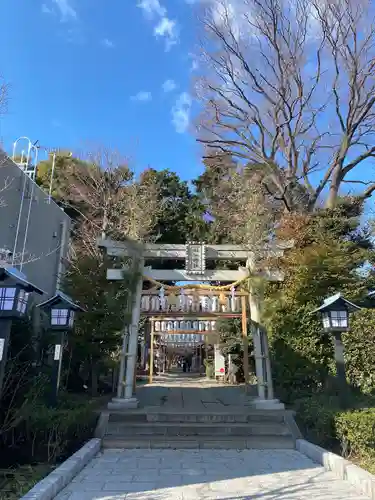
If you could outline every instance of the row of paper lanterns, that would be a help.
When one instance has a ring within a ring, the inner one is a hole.
[[[197,312],[202,311],[213,312],[217,312],[221,310],[221,304],[218,296],[211,296],[213,297],[203,296],[199,297],[198,300],[194,300],[193,296],[186,296],[182,294],[176,298],[175,296],[176,301],[168,296],[163,296],[161,297],[157,296],[143,295],[141,301],[141,310],[144,312],[160,311],[161,310],[167,311],[171,308],[178,310]],[[223,304],[223,308],[227,311],[237,312],[240,311],[240,298],[229,296],[225,298],[225,304]]]
[[[204,335],[184,334],[174,334],[170,335],[166,335],[161,337],[163,342],[167,343],[168,344],[178,344],[182,343],[186,344],[186,343],[194,345],[204,342],[205,338],[205,336]]]
[[[207,331],[216,331],[216,321],[212,321],[208,320],[204,321],[199,321],[197,320],[191,321],[155,321],[155,332],[172,331],[184,330]]]

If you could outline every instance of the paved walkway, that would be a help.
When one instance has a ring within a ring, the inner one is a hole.
[[[238,499],[259,500],[365,500],[348,482],[340,480],[295,450],[153,450],[124,450],[104,450],[57,496],[56,500],[209,500],[217,499],[228,500]],[[183,375],[179,373],[157,378],[152,386],[146,385],[137,389],[137,395],[143,408],[161,407],[165,411],[180,411],[225,412],[251,404],[251,396],[246,395],[243,387],[221,385],[189,374]]]
[[[326,471],[295,450],[248,450],[242,451],[202,450],[198,451],[160,450],[106,450],[91,462],[74,480],[71,484],[57,496],[56,500],[209,500],[217,499],[228,500],[240,499],[257,500],[363,500],[367,497],[361,496],[349,483],[336,479],[332,473]]]
[[[137,388],[137,397],[140,403],[140,408],[159,407],[164,411],[174,410],[179,411],[183,410],[192,411],[224,411],[236,406],[246,407],[251,405],[251,401],[256,394],[256,388],[250,386],[246,395],[244,385],[234,386],[219,383],[214,380],[208,380],[204,377],[186,372],[186,374],[177,372],[155,377],[153,384],[147,384]]]

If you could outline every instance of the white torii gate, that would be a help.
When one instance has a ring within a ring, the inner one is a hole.
[[[126,344],[124,340],[119,380],[123,380],[123,373],[125,365],[125,356],[127,357],[125,391],[119,383],[117,395],[108,405],[109,409],[136,408],[139,404],[133,393],[137,351],[139,322],[141,311],[141,302],[143,283],[143,276],[159,281],[211,281],[234,282],[254,275],[254,254],[243,246],[237,245],[206,245],[202,243],[172,244],[143,244],[132,240],[121,242],[108,239],[98,241],[99,246],[105,249],[108,256],[117,257],[128,257],[137,259],[142,276],[137,285],[132,311],[132,322],[129,333],[128,349],[126,353]],[[272,378],[266,333],[258,329],[253,334],[255,366],[258,390],[258,397],[254,402],[255,407],[261,409],[281,409],[285,406],[273,397]],[[257,324],[261,325],[261,304],[263,299],[250,281],[249,302],[251,320]],[[185,260],[185,270],[154,269],[150,267],[144,267],[145,260],[161,260]],[[206,262],[215,260],[246,261],[246,267],[240,267],[236,270],[219,269],[211,270],[206,270]],[[265,247],[262,253],[268,257],[282,256],[285,249],[290,248],[292,243],[279,243]],[[266,270],[255,275],[271,281],[282,281],[283,277],[279,271]],[[123,269],[107,269],[107,280],[123,280]],[[267,379],[269,387],[264,387]]]

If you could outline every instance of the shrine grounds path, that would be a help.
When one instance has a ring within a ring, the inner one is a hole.
[[[98,454],[54,500],[234,500],[242,499],[255,500],[364,500],[368,497],[363,496],[347,482],[340,479],[295,450],[228,450],[214,449],[188,450],[158,449],[107,449]],[[172,407],[176,409],[209,408],[215,409],[223,405],[245,405],[247,400],[241,400],[238,390],[226,391],[217,386],[189,376],[181,377],[173,376],[169,379],[157,378],[153,386],[144,386],[139,392],[141,405]]]

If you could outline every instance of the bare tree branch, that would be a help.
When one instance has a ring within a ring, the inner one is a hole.
[[[79,215],[71,252],[72,261],[81,253],[95,257],[99,257],[100,251],[97,246],[97,238],[106,236],[121,240],[128,238],[146,241],[154,226],[161,209],[157,201],[158,190],[156,186],[149,183],[139,183],[136,179],[126,160],[116,153],[100,148],[96,153],[90,154],[87,161],[74,162],[74,158],[64,163],[64,171],[60,174],[64,176],[63,188],[68,192],[61,194]]]
[[[220,151],[238,158],[245,164],[261,165],[264,173],[262,181],[275,187],[287,210],[313,210],[327,186],[330,190],[325,205],[334,207],[342,182],[349,173],[375,156],[375,39],[374,6],[363,0],[246,0],[219,0],[214,6],[206,7],[201,18],[204,34],[202,40],[202,72],[195,89],[204,109],[198,124],[198,140],[214,153]],[[305,191],[305,196],[295,196],[296,186]],[[362,196],[370,196],[369,190],[364,190]],[[316,172],[322,172],[317,182]]]

